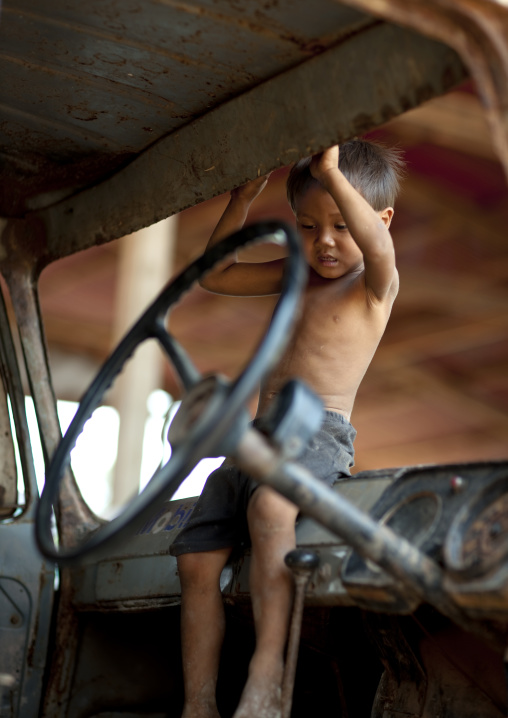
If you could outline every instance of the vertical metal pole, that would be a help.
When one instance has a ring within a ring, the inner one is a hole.
[[[37,258],[23,251],[28,240],[32,240],[36,245],[43,244],[44,235],[36,237],[32,225],[25,225],[22,221],[9,224],[2,238],[9,248],[8,258],[1,265],[2,272],[9,288],[11,301],[16,317],[28,380],[34,403],[45,462],[51,458],[61,437],[55,396],[52,384],[42,318],[39,305],[38,286],[39,271]],[[63,546],[71,545],[78,533],[82,536],[99,525],[98,521],[83,500],[71,471],[67,470],[61,485],[58,508],[56,512],[59,540]],[[39,226],[39,234],[44,231]]]
[[[315,552],[303,549],[295,549],[286,555],[285,560],[286,564],[292,571],[295,583],[295,594],[290,626],[285,668],[282,686],[282,718],[289,718],[291,711],[297,660],[298,655],[306,587],[313,572],[319,563],[319,557]]]

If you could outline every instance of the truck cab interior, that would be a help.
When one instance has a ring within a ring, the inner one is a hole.
[[[262,443],[247,423],[245,408],[292,327],[302,281],[298,239],[287,225],[265,220],[230,238],[221,252],[261,240],[287,245],[287,280],[274,322],[237,378],[207,377],[168,328],[167,314],[220,253],[196,256],[174,277],[121,340],[83,396],[73,424],[61,439],[39,291],[40,278],[61,260],[106,244],[219,196],[259,174],[283,172],[294,161],[355,136],[378,132],[389,122],[465,83],[479,96],[501,170],[508,176],[508,11],[502,0],[432,0],[426,3],[322,0],[236,3],[231,0],[98,2],[5,0],[0,7],[0,268],[3,296],[0,305],[0,460],[0,717],[17,718],[179,718],[183,703],[179,626],[180,584],[170,545],[194,508],[196,497],[171,499],[178,485],[203,456],[231,454],[300,505],[303,517],[297,527],[297,544],[319,559],[308,583],[291,715],[454,718],[506,716],[508,457],[362,470],[325,496],[289,460],[270,476],[257,461],[263,449],[278,457],[292,440],[311,430],[317,408],[298,386],[290,386],[271,428],[273,441]],[[68,465],[70,451],[88,419],[137,347],[148,339],[158,342],[170,364],[183,401],[171,459],[160,467],[145,489],[112,521],[97,516],[86,503]],[[221,716],[233,716],[245,678],[254,640],[248,585],[249,550],[226,567],[220,583],[229,616],[218,690]],[[33,398],[46,469],[45,490],[39,497],[24,395]],[[308,483],[307,499],[297,492],[295,477]]]

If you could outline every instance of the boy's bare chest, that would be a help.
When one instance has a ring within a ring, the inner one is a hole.
[[[299,330],[330,334],[331,337],[348,331],[359,324],[369,321],[369,314],[366,310],[364,298],[360,292],[352,290],[350,286],[339,287],[333,286],[328,287],[308,288],[305,293],[303,301]]]
[[[260,412],[264,410],[273,395],[277,393],[289,378],[300,377],[322,398],[326,407],[350,415],[358,386],[370,362],[386,326],[392,303],[375,305],[369,304],[363,287],[352,283],[339,285],[330,283],[324,286],[308,287],[303,298],[301,314],[287,349],[275,370],[266,383],[260,399]]]
[[[313,357],[333,363],[350,362],[354,356],[356,362],[362,365],[364,356],[369,360],[385,329],[390,312],[389,307],[369,305],[364,291],[357,286],[345,284],[337,286],[331,285],[316,288],[312,287],[308,288],[304,296],[300,319],[294,333],[288,355],[292,362]]]

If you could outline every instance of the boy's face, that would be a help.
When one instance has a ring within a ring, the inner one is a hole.
[[[303,247],[307,262],[316,273],[327,279],[335,279],[363,267],[363,257],[362,253],[350,234],[339,210],[334,200],[328,192],[316,183],[309,188],[304,194],[298,197],[295,203],[297,226],[303,241]]]

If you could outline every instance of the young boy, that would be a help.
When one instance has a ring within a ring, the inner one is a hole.
[[[288,179],[288,198],[293,209],[309,267],[309,277],[300,318],[284,357],[260,390],[259,417],[289,378],[300,377],[322,398],[326,409],[322,428],[299,460],[319,478],[331,485],[340,477],[349,476],[354,457],[353,442],[356,433],[349,421],[356,393],[385,329],[399,286],[390,226],[402,163],[397,152],[362,140],[353,140],[340,147],[333,147],[294,166]],[[250,584],[257,645],[250,664],[248,679],[234,718],[279,718],[283,659],[292,599],[292,580],[283,558],[295,545],[295,522],[299,509],[267,486],[259,486],[227,461],[210,476],[188,525],[172,545],[171,552],[177,556],[182,589],[182,647],[185,699],[183,718],[218,718],[215,691],[225,621],[219,578],[233,548],[244,539],[246,516],[252,547]],[[240,296],[279,294],[284,260],[261,263],[238,263],[233,256],[203,280],[203,286],[212,292]],[[251,203],[265,187],[268,177],[262,177],[232,191],[230,201],[210,239],[209,247],[243,226]]]

